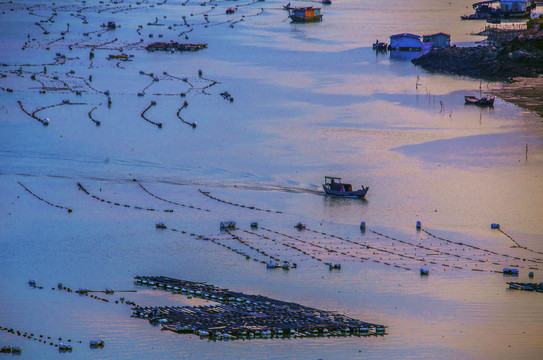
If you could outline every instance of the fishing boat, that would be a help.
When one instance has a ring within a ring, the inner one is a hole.
[[[315,8],[311,7],[299,7],[293,8],[289,10],[289,16],[292,22],[312,22],[321,21],[323,16],[320,12],[320,8]]]
[[[461,16],[461,20],[482,20],[490,18],[490,14],[482,13],[478,13],[474,14]]]
[[[376,42],[372,44],[372,46],[373,50],[380,51],[386,51],[388,47],[387,43],[381,42],[380,42],[377,40]]]
[[[323,184],[323,188],[327,196],[328,195],[343,197],[353,197],[364,198],[366,194],[370,187],[361,186],[361,189],[353,191],[351,184],[343,183],[341,182],[341,178],[337,177],[325,176],[325,183]]]
[[[487,96],[479,98],[478,98],[474,96],[464,96],[465,100],[465,104],[475,105],[482,106],[493,106],[494,101],[496,97],[491,97]]]

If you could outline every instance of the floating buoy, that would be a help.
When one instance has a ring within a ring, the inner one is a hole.
[[[155,224],[156,228],[161,229],[166,229],[167,227],[165,223],[163,222],[159,222]]]
[[[294,227],[298,229],[298,230],[302,230],[306,228],[306,225],[300,222],[298,223],[294,226]]]
[[[533,272],[529,272],[528,276],[531,278],[535,277],[534,276]]]
[[[417,221],[416,224],[416,229],[420,230],[421,228],[421,221]]]
[[[91,340],[89,344],[91,348],[100,348],[104,347],[104,341],[102,340]]]
[[[363,220],[360,224],[360,229],[365,230],[366,228],[366,222],[364,221]]]
[[[66,344],[62,343],[59,343],[58,345],[59,351],[63,351],[63,352],[67,351],[71,351],[73,350],[71,345]]]
[[[236,229],[236,222],[231,220],[232,221],[228,221],[220,222],[220,228],[223,229]]]
[[[499,229],[500,227],[500,225],[496,223],[492,223],[491,226],[492,229]]]
[[[250,226],[252,227],[250,228],[258,228],[258,222],[251,222]]]
[[[28,284],[32,286],[36,286],[36,280],[34,279],[30,279],[28,282]]]
[[[429,275],[429,270],[424,268],[420,268],[420,275]]]

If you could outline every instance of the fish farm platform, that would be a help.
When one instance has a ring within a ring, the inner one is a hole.
[[[160,323],[163,329],[181,333],[192,333],[204,338],[219,340],[284,337],[352,336],[386,335],[385,326],[369,323],[330,311],[320,310],[295,303],[282,301],[259,295],[250,295],[219,288],[208,284],[188,281],[159,276],[135,276],[138,285],[151,287],[174,293],[206,299],[217,303],[203,306],[180,306],[176,307],[160,306],[147,307],[137,306],[133,308],[133,316],[148,320],[152,323]]]

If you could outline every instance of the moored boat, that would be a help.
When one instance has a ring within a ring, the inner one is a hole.
[[[352,184],[342,183],[341,178],[337,177],[325,176],[325,183],[322,185],[324,190],[327,195],[342,197],[353,197],[364,198],[366,194],[370,187],[361,186],[361,189],[352,191]]]
[[[292,22],[312,22],[321,21],[323,16],[320,12],[320,8],[315,8],[311,7],[301,7],[291,8],[289,11],[289,16]]]
[[[464,96],[465,100],[465,104],[468,104],[482,106],[493,106],[494,101],[496,97],[491,97],[487,96],[479,98],[478,98],[474,96]]]
[[[376,42],[372,44],[372,46],[373,50],[380,51],[386,51],[388,47],[387,43],[381,42],[380,42],[377,40]]]

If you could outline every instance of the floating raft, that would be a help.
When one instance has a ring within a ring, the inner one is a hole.
[[[291,302],[286,302],[259,295],[250,295],[218,288],[212,285],[158,276],[135,276],[136,284],[155,287],[175,293],[207,299],[216,303],[208,305],[173,307],[164,306],[156,307],[145,307],[137,306],[133,308],[133,316],[149,320],[152,323],[160,323],[163,329],[181,333],[193,333],[202,337],[221,340],[245,339],[259,337],[269,338],[276,337],[350,336],[385,335],[385,326],[362,321],[329,311],[320,310]]]
[[[508,282],[509,288],[512,289],[530,291],[543,292],[543,282],[537,283],[530,283],[512,282]]]
[[[203,49],[207,47],[207,44],[191,44],[187,43],[167,42],[155,42],[146,46],[146,51],[195,51]]]

